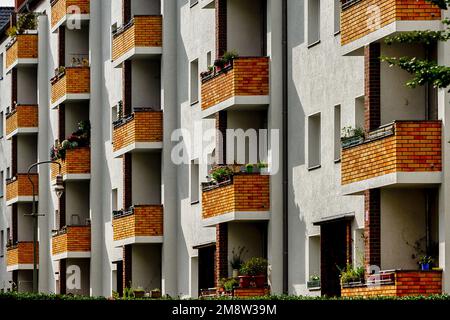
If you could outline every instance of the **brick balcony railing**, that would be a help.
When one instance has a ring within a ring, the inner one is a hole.
[[[121,58],[126,59],[123,57],[129,58],[130,52],[133,50],[139,50],[147,48],[161,48],[163,44],[162,35],[162,15],[155,15],[153,16],[136,16],[128,23],[113,33],[112,56],[112,60],[115,61]],[[141,54],[138,52],[133,52],[136,54]]]
[[[159,110],[157,111],[142,108],[144,109],[135,109],[133,114],[130,116],[120,120],[114,123],[113,138],[113,150],[116,152],[122,149],[129,147],[134,144],[141,143],[159,143],[163,141],[163,112]]]
[[[52,28],[56,26],[59,22],[65,18],[67,14],[77,13],[82,14],[90,14],[90,0],[52,0],[51,3],[52,8],[51,11],[51,20]],[[77,8],[76,11],[69,10],[73,8]]]
[[[203,219],[207,219],[234,212],[255,212],[256,215],[261,212],[266,212],[270,211],[270,200],[269,179],[269,175],[260,175],[261,174],[238,174],[234,175],[231,181],[212,186],[204,186],[202,194],[202,213]]]
[[[7,248],[7,266],[10,267],[16,266],[25,265],[33,265],[33,242],[19,242],[14,245]],[[39,254],[39,249],[38,252]]]
[[[14,65],[18,63],[20,59],[28,60],[31,59],[38,59],[38,34],[21,34],[17,35],[11,44],[7,46],[6,55],[6,69],[10,69]]]
[[[163,205],[136,205],[127,211],[118,211],[113,213],[113,235],[114,241],[127,240],[125,239],[140,237],[163,237]]]
[[[380,276],[380,280],[374,281],[369,284],[357,284],[341,288],[341,295],[344,297],[359,297],[388,296],[425,296],[438,294],[442,294],[442,271],[417,271],[397,270],[399,271],[383,272]]]
[[[396,172],[437,172],[442,171],[441,138],[441,121],[397,121],[391,124],[369,133],[368,138],[362,143],[343,149],[342,155],[341,178],[342,185],[348,184]]]
[[[56,161],[61,164],[61,174],[64,179],[71,179],[71,176],[76,177],[81,175],[85,175],[90,174],[91,168],[91,152],[90,147],[81,147],[83,148],[78,148],[66,150],[65,158],[64,160],[60,159]],[[56,164],[51,164],[51,177],[54,181],[59,173],[59,166]]]
[[[203,78],[201,88],[202,110],[215,106],[231,98],[241,96],[269,96],[269,57],[241,57],[234,60],[231,65],[218,72],[212,74]]]
[[[52,254],[53,256],[72,253],[72,257],[76,254],[83,254],[90,253],[91,249],[91,228],[88,224],[87,226],[69,226],[65,227],[61,230],[54,233],[52,237]]]
[[[16,199],[20,202],[20,197],[24,197],[31,198],[33,194],[32,193],[32,185],[28,179],[27,174],[17,174],[13,179],[7,180],[6,185],[6,200],[9,201]],[[31,174],[31,178],[35,186],[35,192],[38,196],[38,182],[39,178],[38,174]]]
[[[342,2],[341,25],[341,44],[344,45],[361,38],[396,21],[414,21],[437,20],[441,20],[441,10],[436,6],[425,0],[416,0],[412,1],[398,0],[346,0]],[[374,25],[378,18],[378,9],[380,25]]]
[[[68,95],[90,94],[90,67],[66,67],[64,72],[61,73],[55,77],[51,81],[51,93],[52,103],[55,103],[59,100]]]
[[[6,115],[6,137],[10,138],[16,134],[23,132],[24,133],[38,132],[38,105],[17,105],[10,113]]]

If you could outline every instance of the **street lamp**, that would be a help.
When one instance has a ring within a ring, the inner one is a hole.
[[[32,164],[28,169],[27,175],[30,182],[32,186],[32,213],[26,216],[31,216],[33,219],[33,293],[38,293],[38,272],[37,265],[38,255],[37,247],[38,237],[38,217],[44,214],[38,214],[36,207],[36,199],[35,186],[33,181],[31,177],[31,173],[32,169],[40,165],[45,164],[57,164],[59,167],[59,173],[56,177],[55,183],[53,186],[53,190],[58,198],[60,198],[64,191],[63,178],[61,174],[61,169],[62,167],[60,163],[55,161],[43,161]]]

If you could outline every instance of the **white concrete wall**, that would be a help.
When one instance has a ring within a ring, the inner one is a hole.
[[[27,173],[28,169],[30,165],[36,162],[37,158],[37,152],[36,148],[37,144],[37,137],[34,135],[27,135],[25,136],[18,136],[17,141],[17,167],[18,173]]]
[[[89,181],[73,181],[69,182],[66,182],[65,188],[66,200],[66,221],[67,225],[86,225],[86,219],[90,219],[90,192],[89,194],[90,186]]]
[[[144,60],[138,59],[132,61],[132,103],[133,107],[151,107],[157,110],[161,109],[161,65],[159,60]]]
[[[32,241],[33,239],[33,218],[29,216],[25,216],[32,213],[32,208],[30,204],[25,204],[21,203],[19,204],[18,205],[17,213],[18,223],[18,239],[17,239],[19,242],[24,241]]]
[[[134,153],[132,156],[132,203],[136,205],[143,204],[161,204],[161,153]]]
[[[236,50],[240,56],[262,56],[262,37],[263,35],[262,24],[261,3],[264,1],[256,0],[248,0],[244,1],[238,0],[229,0],[227,3],[227,45],[229,50]]]
[[[89,59],[89,26],[83,26],[82,29],[78,29],[72,30],[65,28],[66,35],[65,58],[65,66],[73,66],[73,58],[82,59]]]
[[[37,68],[18,68],[17,75],[17,104],[37,104]]]
[[[132,287],[135,288],[140,287],[144,288],[147,292],[157,288],[161,289],[161,245],[132,245]]]

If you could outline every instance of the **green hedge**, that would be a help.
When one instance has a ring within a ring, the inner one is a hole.
[[[450,295],[445,295],[419,296],[395,297],[386,297],[380,296],[376,297],[364,298],[359,297],[355,298],[336,298],[322,297],[300,296],[275,295],[271,296],[244,298],[221,297],[211,298],[205,298],[202,300],[252,300],[275,301],[324,301],[331,300],[336,301],[340,300],[343,301],[366,300],[385,300],[408,301],[417,301],[421,300],[428,301],[450,301]],[[68,301],[72,300],[77,301],[105,301],[109,299],[102,297],[92,297],[68,295],[44,294],[21,293],[11,292],[7,292],[5,293],[0,293],[0,300],[43,300],[41,301],[55,300]],[[171,297],[165,296],[164,300],[171,300]],[[153,300],[149,298],[139,299],[142,300]],[[129,298],[128,298],[125,300],[134,300]]]

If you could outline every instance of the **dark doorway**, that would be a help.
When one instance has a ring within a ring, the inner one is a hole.
[[[344,268],[350,259],[348,255],[350,251],[348,243],[349,221],[338,221],[326,223],[321,225],[321,289],[322,295],[332,297],[341,295],[340,276],[340,269]]]
[[[201,290],[213,288],[215,287],[215,269],[214,271],[215,265],[215,245],[209,245],[211,246],[206,246],[198,249],[198,266],[199,270],[198,275],[199,287],[198,285],[199,290],[199,294],[201,294]]]
[[[117,291],[120,297],[123,297],[123,261],[119,261],[115,264],[117,265],[116,274]]]

